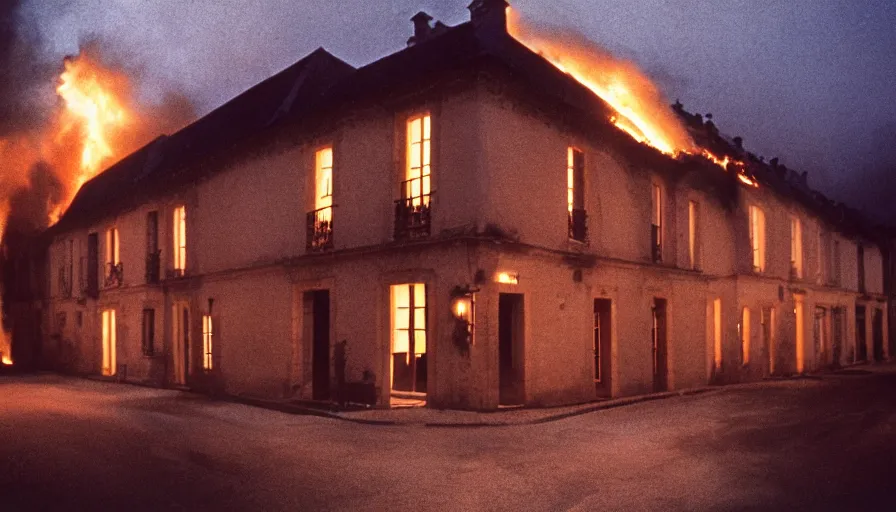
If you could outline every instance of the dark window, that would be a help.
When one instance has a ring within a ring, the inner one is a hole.
[[[158,211],[152,211],[147,214],[147,225],[146,232],[147,238],[146,245],[147,249],[146,260],[146,283],[153,284],[160,282],[161,252],[159,248],[158,215]]]
[[[142,332],[142,351],[144,355],[149,356],[154,355],[155,316],[155,312],[154,309],[143,309]]]
[[[88,254],[87,277],[87,295],[94,299],[98,298],[99,292],[99,241],[97,233],[91,233],[88,237]]]
[[[585,242],[587,235],[587,214],[584,205],[584,185],[585,157],[583,152],[569,147],[568,156],[567,184],[568,190],[567,196],[568,208],[568,234],[570,239]]]

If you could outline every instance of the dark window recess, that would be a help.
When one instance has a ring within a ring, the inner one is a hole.
[[[306,249],[310,252],[325,251],[333,248],[333,207],[331,206],[307,213]]]
[[[858,286],[859,292],[864,294],[866,291],[865,270],[864,253],[864,247],[859,243],[857,251],[858,282]]]
[[[160,282],[161,274],[161,249],[159,249],[158,224],[158,211],[152,211],[147,214],[147,236],[146,273],[145,277],[148,284],[156,284]]]
[[[97,233],[91,233],[88,237],[88,251],[87,274],[87,286],[86,293],[88,297],[95,299],[99,297],[99,239]]]
[[[660,231],[660,226],[653,224],[651,226],[651,252],[652,261],[656,263],[662,263],[662,245]]]
[[[587,216],[584,205],[584,185],[585,157],[583,152],[573,149],[572,186],[572,202],[568,217],[569,231],[569,238],[579,241],[584,242],[587,236]]]
[[[155,313],[154,309],[143,309],[142,330],[142,351],[144,356],[154,356],[155,321]]]
[[[394,236],[396,240],[422,238],[429,236],[431,232],[431,214],[432,194],[422,194],[421,179],[429,180],[429,176],[422,178],[418,178],[402,182],[400,188],[401,198],[395,202],[395,217]]]

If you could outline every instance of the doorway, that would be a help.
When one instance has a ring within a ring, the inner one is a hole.
[[[668,351],[667,328],[667,300],[655,297],[652,312],[653,382],[653,392],[660,392],[668,390]]]
[[[102,311],[102,376],[113,376],[116,372],[116,341],[117,336],[116,315],[116,311],[111,309]]]
[[[612,392],[611,387],[611,337],[612,301],[607,299],[594,299],[594,332],[593,336],[594,374],[596,393],[598,397],[610,397]]]
[[[173,308],[172,315],[173,319],[172,326],[172,337],[173,379],[174,385],[185,386],[187,383],[187,377],[189,365],[189,349],[190,313],[188,303],[176,303]]]
[[[827,366],[830,352],[829,345],[829,337],[827,315],[827,308],[817,306],[815,310],[814,328],[815,360],[814,369],[818,370]]]
[[[330,293],[328,289],[304,292],[304,305],[306,324],[305,330],[306,339],[310,339],[312,388],[312,399],[322,401],[331,399],[330,386],[331,382],[330,373]]]
[[[854,361],[858,362],[867,360],[867,339],[866,316],[866,310],[865,306],[856,306],[856,311],[855,315],[856,321],[856,330],[854,354]]]
[[[499,405],[520,405],[525,403],[524,378],[524,297],[520,294],[509,294],[501,293],[499,297],[499,324],[498,328],[499,346]]]
[[[391,362],[392,380],[392,391],[417,394],[427,393],[427,339],[428,335],[427,322],[427,293],[426,285],[422,283],[397,285],[391,286],[392,340]]]
[[[881,309],[876,308],[873,310],[872,323],[873,356],[875,362],[882,362],[884,359],[883,323],[883,313]]]
[[[832,328],[831,359],[831,365],[834,369],[840,367],[842,354],[843,332],[843,311],[842,307],[832,308],[831,315]]]
[[[763,371],[763,377],[768,377],[774,374],[775,370],[775,364],[776,350],[774,337],[775,309],[767,307],[761,309],[761,325],[763,349],[765,354],[765,361]]]

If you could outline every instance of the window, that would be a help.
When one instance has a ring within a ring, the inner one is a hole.
[[[865,257],[864,248],[860,241],[857,245],[857,265],[858,285],[858,289],[860,293],[865,293],[866,289],[865,270]]]
[[[832,263],[833,267],[832,274],[832,285],[841,286],[842,274],[841,257],[840,242],[838,238],[833,241],[833,252]]]
[[[155,310],[147,308],[143,310],[142,327],[142,353],[146,356],[154,356],[155,314]]]
[[[713,302],[713,319],[714,367],[716,371],[721,370],[723,357],[722,352],[722,303],[721,299],[715,299]]]
[[[107,376],[111,376],[115,374],[116,370],[116,314],[115,310],[104,310],[102,313],[102,375]]]
[[[741,329],[742,341],[742,364],[745,366],[749,364],[750,360],[751,338],[751,315],[749,307],[743,308]]]
[[[766,263],[766,237],[765,216],[763,211],[758,206],[750,206],[749,211],[750,233],[750,239],[752,254],[752,267],[754,272],[764,272]]]
[[[405,181],[401,183],[399,199],[396,206],[395,238],[402,238],[428,236],[430,232],[432,186],[431,180],[432,170],[432,120],[430,114],[410,118],[407,124],[407,151]]]
[[[161,253],[159,249],[158,230],[159,225],[158,220],[158,211],[152,211],[147,213],[146,230],[146,246],[147,250],[146,259],[146,282],[151,284],[158,283],[160,279]]]
[[[392,304],[392,389],[396,391],[426,392],[426,375],[427,333],[426,310],[426,286],[418,283],[391,286]]]
[[[120,249],[119,234],[117,228],[111,228],[106,231],[105,242],[105,286],[119,286],[122,282],[122,268],[120,258]]]
[[[214,366],[213,359],[213,318],[209,315],[203,315],[202,320],[203,361],[203,368],[206,372],[213,370]]]
[[[585,162],[584,153],[570,146],[568,150],[567,167],[567,197],[569,238],[581,242],[586,241],[587,231],[586,221],[587,217],[584,206],[584,180]]]
[[[186,268],[186,215],[185,206],[179,206],[174,209],[173,218],[173,257],[175,274],[184,275]]]
[[[802,232],[800,219],[792,216],[791,221],[791,275],[793,278],[800,279],[803,277],[803,260],[802,237]]]
[[[688,212],[688,246],[689,268],[695,270],[699,269],[700,264],[699,257],[699,204],[694,201],[689,201]]]
[[[663,227],[663,196],[662,189],[659,184],[655,183],[652,186],[651,240],[652,258],[654,262],[658,263],[662,261]]]
[[[99,240],[98,233],[90,233],[88,237],[87,275],[87,295],[91,298],[96,299],[99,294]]]
[[[825,274],[826,263],[829,259],[826,253],[827,246],[823,229],[820,226],[817,231],[816,246],[817,261],[816,270],[816,279],[819,284],[824,284],[826,279]]]
[[[333,150],[330,146],[317,152],[315,156],[315,187],[314,210],[308,214],[306,247],[308,251],[324,250],[332,247],[333,187]]]

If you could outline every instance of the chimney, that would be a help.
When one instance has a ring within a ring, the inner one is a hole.
[[[507,10],[510,4],[505,0],[474,0],[468,8],[471,13],[471,22],[478,28],[484,28],[490,32],[494,31],[507,32]]]
[[[430,22],[434,19],[426,13],[422,11],[410,19],[414,25],[414,34],[408,41],[408,46],[412,46],[420,43],[426,40],[431,35],[432,29]]]

